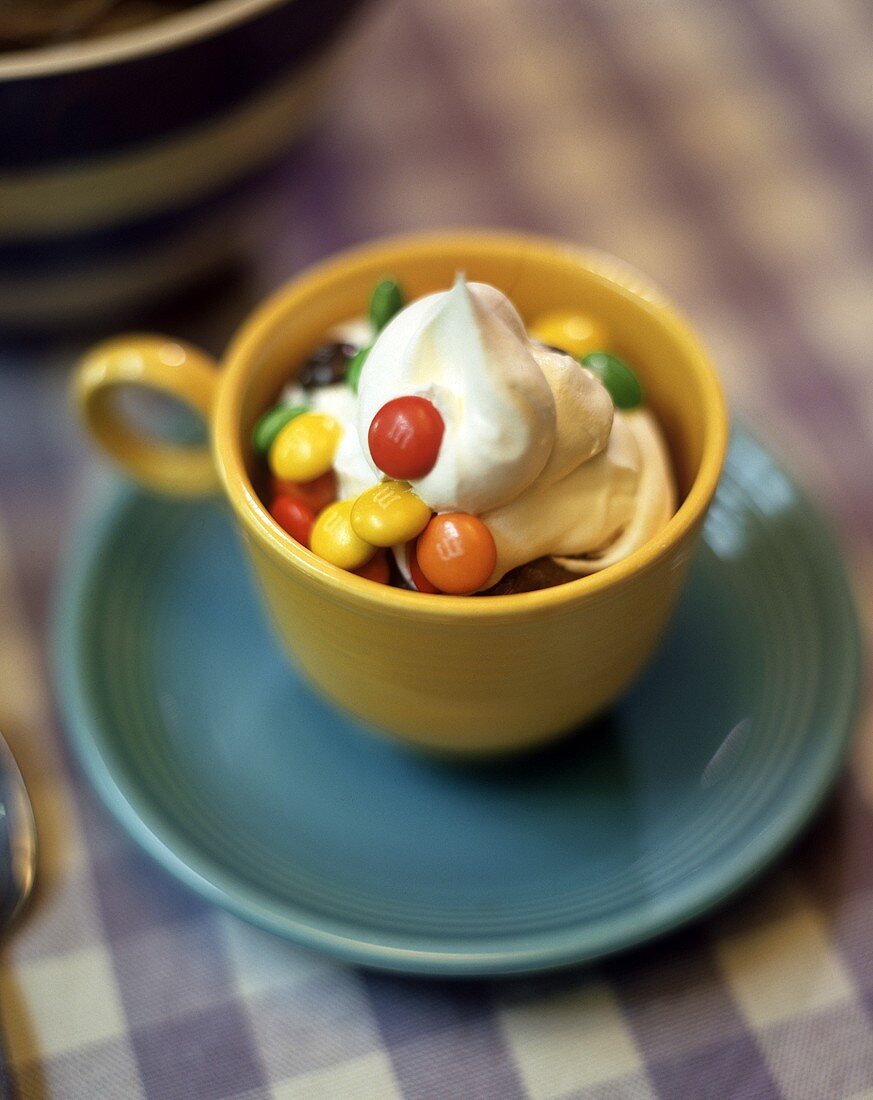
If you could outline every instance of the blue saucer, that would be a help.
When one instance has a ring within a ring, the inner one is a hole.
[[[130,833],[174,874],[208,897],[268,929],[355,963],[431,975],[482,975],[537,971],[592,960],[646,940],[703,913],[760,872],[810,818],[840,768],[849,740],[860,676],[859,633],[851,595],[834,543],[795,485],[751,438],[737,432],[688,587],[665,644],[643,680],[606,719],[553,749],[515,763],[475,767],[434,763],[372,736],[315,694],[286,663],[262,616],[227,510],[219,504],[180,504],[124,491],[79,536],[63,582],[56,626],[56,672],[71,739],[96,788]]]

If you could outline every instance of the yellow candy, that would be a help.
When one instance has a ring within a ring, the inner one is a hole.
[[[376,547],[358,536],[353,529],[350,518],[352,509],[355,502],[349,499],[332,503],[319,515],[312,530],[310,544],[312,551],[330,563],[347,570],[356,570],[371,559],[375,553]]]
[[[358,497],[351,512],[351,524],[357,535],[375,546],[389,547],[404,543],[420,534],[431,518],[431,510],[413,491],[407,482],[387,480],[367,490]]]
[[[331,416],[318,412],[306,412],[293,419],[282,428],[270,448],[268,459],[272,472],[281,480],[306,482],[322,476],[332,468],[342,431],[341,425]]]
[[[610,339],[607,330],[591,316],[576,311],[554,311],[539,316],[528,328],[529,335],[545,344],[562,349],[579,360],[594,351],[610,350]]]

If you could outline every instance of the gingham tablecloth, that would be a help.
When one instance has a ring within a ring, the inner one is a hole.
[[[33,364],[24,353],[5,353],[0,385],[0,718],[31,785],[42,843],[40,890],[27,920],[4,947],[0,996],[8,1059],[22,1096],[77,1098],[495,1098],[832,1100],[873,1096],[873,725],[864,713],[852,763],[828,809],[791,855],[730,906],[686,931],[589,971],[509,983],[433,983],[378,976],[308,954],[204,903],[148,861],[100,807],[70,760],[53,704],[45,657],[49,592],[73,513],[96,469],[66,412],[64,365],[77,348],[60,348]],[[782,452],[825,504],[849,548],[864,609],[871,603],[873,519],[873,17],[868,0],[502,0],[407,0],[378,8],[362,31],[362,56],[318,135],[301,150],[287,176],[283,227],[249,287],[224,289],[163,320],[163,327],[217,348],[255,296],[304,264],[340,246],[386,232],[442,225],[499,224],[558,234],[624,256],[664,284],[695,322],[716,355],[734,403]]]

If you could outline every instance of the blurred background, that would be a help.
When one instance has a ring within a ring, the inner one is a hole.
[[[527,229],[605,250],[639,266],[675,300],[712,351],[735,411],[797,471],[834,522],[851,560],[862,612],[869,622],[873,584],[873,371],[873,218],[873,16],[866,0],[490,0],[251,3],[211,0],[132,28],[129,56],[115,43],[112,62],[80,59],[81,45],[57,44],[48,63],[33,47],[0,53],[0,549],[2,599],[0,722],[29,732],[14,745],[42,800],[47,908],[36,913],[20,952],[37,956],[62,924],[74,939],[93,917],[69,868],[120,840],[70,765],[52,711],[43,652],[52,587],[75,513],[102,474],[70,412],[66,390],[70,366],[89,342],[125,327],[164,331],[219,353],[254,303],[301,268],[347,245],[406,230],[472,225]],[[793,864],[774,875],[751,899],[749,923],[789,920],[803,933],[792,965],[805,965],[824,948],[822,927],[841,928],[856,917],[854,888],[870,886],[873,728],[864,713],[852,768],[824,825]],[[743,1096],[858,1096],[873,1083],[873,1060],[859,1018],[832,1028],[848,1038],[827,1048],[830,1077],[796,1056],[803,1038],[793,1033],[767,1055],[783,1091],[752,1078],[742,1092],[744,1056],[723,1062]],[[619,996],[642,998],[655,1018],[659,983],[680,972],[687,1006],[710,1004],[712,959],[693,938],[637,961],[639,978],[614,970]],[[155,895],[168,921],[190,912],[186,893],[130,851],[130,903]],[[873,972],[860,930],[848,951],[863,1002],[873,988]],[[456,1013],[456,994],[436,990],[426,1012]],[[821,1005],[848,995],[832,981]],[[11,1038],[27,1063],[29,1036]],[[101,906],[99,877],[85,894]],[[807,891],[824,907],[809,918]],[[812,865],[814,885],[796,885]],[[2,19],[19,5],[0,0]]]
[[[64,406],[62,372],[89,341],[126,327],[155,328],[220,349],[257,300],[306,264],[347,245],[392,232],[456,225],[508,226],[551,234],[623,256],[659,282],[690,318],[712,351],[737,409],[791,455],[847,525],[863,522],[866,432],[873,396],[867,359],[871,336],[869,195],[871,170],[870,15],[864,3],[842,0],[827,12],[804,0],[742,0],[635,5],[628,0],[443,2],[334,0],[329,4],[213,0],[178,10],[116,36],[0,55],[0,206],[0,324],[4,433],[22,431],[31,442],[42,429],[73,452],[76,433]],[[21,447],[3,447],[2,492],[38,496]],[[130,58],[115,45],[131,39]]]

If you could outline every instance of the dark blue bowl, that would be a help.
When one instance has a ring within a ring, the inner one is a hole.
[[[137,30],[87,42],[0,55],[0,333],[79,323],[97,315],[122,314],[202,275],[250,248],[251,211],[258,206],[276,166],[312,120],[335,68],[342,29],[364,0],[214,0]]]

